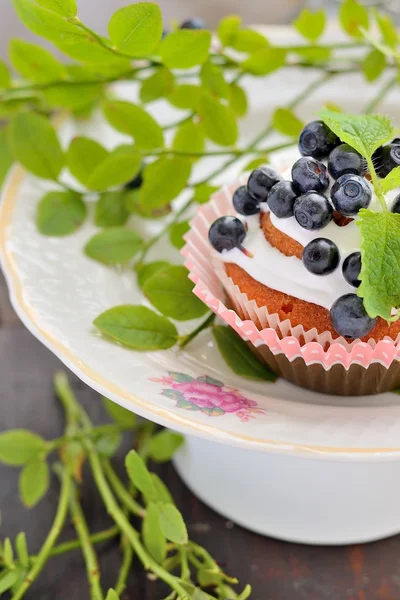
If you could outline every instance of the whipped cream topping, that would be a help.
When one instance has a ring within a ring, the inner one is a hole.
[[[269,244],[260,225],[260,218],[259,214],[246,217],[236,214],[242,221],[247,223],[248,229],[243,245],[254,257],[247,256],[237,248],[221,253],[216,253],[219,259],[226,263],[232,263],[238,265],[254,279],[263,284],[278,291],[321,306],[329,310],[335,301],[341,296],[348,293],[356,293],[356,288],[348,284],[342,274],[342,263],[349,254],[360,250],[360,236],[359,229],[356,224],[357,216],[348,225],[340,227],[333,220],[325,227],[319,230],[311,231],[305,229],[299,225],[294,217],[286,218],[278,218],[271,211],[270,218],[274,227],[298,242],[304,247],[312,240],[321,237],[331,239],[337,246],[340,253],[340,264],[335,271],[327,275],[316,275],[308,271],[304,266],[301,260],[294,256],[288,257]],[[372,189],[372,198],[369,209],[373,211],[380,211],[379,201]],[[399,192],[398,188],[386,194],[386,199],[389,209]],[[281,171],[284,179],[291,180],[291,168]],[[269,212],[269,206],[265,203],[261,205],[262,212]],[[293,161],[293,149],[289,155]],[[330,189],[325,194],[330,198]]]

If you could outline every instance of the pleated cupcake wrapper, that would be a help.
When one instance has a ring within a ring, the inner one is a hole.
[[[237,182],[218,191],[207,204],[201,206],[190,224],[191,228],[185,237],[186,244],[182,251],[190,278],[195,284],[194,293],[219,317],[237,332],[259,358],[281,376],[298,385],[321,392],[343,395],[354,395],[373,394],[392,389],[400,385],[400,341],[387,339],[377,342],[371,339],[368,343],[359,341],[350,343],[343,338],[333,339],[329,332],[319,333],[314,329],[306,331],[299,325],[293,327],[288,319],[282,321],[277,314],[270,314],[265,307],[258,307],[254,300],[250,300],[226,274],[224,263],[218,257],[208,242],[208,231],[212,223],[220,216],[234,214],[231,198],[233,192],[241,183]]]

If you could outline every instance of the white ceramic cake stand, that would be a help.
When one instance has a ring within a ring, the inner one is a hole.
[[[34,220],[36,206],[44,191],[52,188],[52,184],[33,178],[16,167],[9,178],[2,196],[0,220],[0,241],[2,266],[6,275],[14,308],[29,330],[87,384],[132,411],[186,435],[186,444],[174,461],[183,480],[203,501],[228,518],[257,532],[292,541],[321,544],[337,544],[369,541],[400,532],[400,396],[393,393],[372,397],[343,398],[316,394],[293,386],[281,380],[274,384],[249,381],[234,375],[222,360],[208,332],[204,333],[183,352],[172,350],[155,353],[138,353],[114,344],[98,335],[92,325],[93,318],[112,305],[144,302],[131,269],[113,270],[91,261],[82,254],[82,247],[96,229],[89,221],[74,235],[59,239],[44,238],[36,231]],[[291,68],[290,77],[282,73],[265,80],[246,82],[252,105],[250,116],[242,123],[242,143],[253,137],[269,119],[272,108],[283,104],[316,77],[315,73],[297,73]],[[330,101],[355,111],[375,92],[362,83],[361,77],[347,76],[319,90],[298,113],[306,120],[324,103]],[[99,115],[89,123],[77,125],[68,121],[59,129],[65,142],[78,133],[97,138],[110,147],[124,139],[108,127]],[[165,244],[154,249],[153,258],[161,255],[177,262],[181,258]],[[177,119],[175,114],[161,103],[151,106],[166,122]],[[384,110],[398,117],[399,96],[393,94]],[[204,161],[197,168],[196,179],[216,164]],[[275,29],[267,33],[281,39],[288,35],[288,30]],[[139,223],[139,231],[149,234],[153,223]],[[182,334],[190,331],[196,323],[184,323],[181,328]],[[121,87],[119,93],[132,98],[132,88]],[[198,406],[200,390],[204,407]],[[232,179],[239,172],[232,169]]]

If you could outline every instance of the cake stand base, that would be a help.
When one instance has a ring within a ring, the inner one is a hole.
[[[188,436],[185,444],[176,455],[174,461],[177,471],[186,484],[203,502],[228,519],[255,532],[287,541],[308,544],[337,545],[369,542],[400,533],[400,513],[398,500],[400,496],[400,460],[373,460],[351,461],[342,457],[336,460],[324,457],[304,458],[287,454],[282,455],[252,451],[208,441]]]

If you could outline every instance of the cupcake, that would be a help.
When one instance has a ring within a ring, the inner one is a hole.
[[[393,322],[367,314],[362,297],[357,296],[362,260],[360,231],[357,225],[360,209],[379,210],[379,202],[367,172],[366,162],[359,153],[333,133],[323,121],[313,121],[304,128],[299,139],[299,150],[282,153],[275,165],[258,168],[237,184],[225,188],[203,207],[193,221],[184,252],[197,294],[247,341],[255,354],[279,374],[294,383],[317,391],[346,395],[372,394],[392,389],[400,384],[400,320]],[[380,148],[374,157],[377,172],[386,174],[400,163],[400,144],[395,139],[392,144]],[[385,196],[390,211],[400,212],[400,196],[394,189]]]

